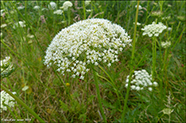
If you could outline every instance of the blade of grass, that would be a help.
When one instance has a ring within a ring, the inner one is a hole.
[[[135,23],[134,34],[132,48],[133,48],[132,51],[131,61],[129,62],[131,62],[130,67],[130,73],[129,80],[129,84],[127,88],[127,93],[125,97],[125,99],[123,111],[121,119],[121,122],[124,122],[125,116],[127,105],[128,98],[130,89],[131,79],[133,71],[133,67],[134,69],[133,64],[135,49],[136,35],[137,26],[138,14],[139,6],[139,2],[141,1],[137,1],[137,5],[136,14]]]

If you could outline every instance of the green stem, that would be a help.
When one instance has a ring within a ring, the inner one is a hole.
[[[83,9],[84,17],[84,21],[86,18],[86,13],[85,2],[83,1],[82,0],[83,4]]]
[[[44,120],[43,120],[31,109],[22,101],[16,96],[10,92],[7,88],[2,85],[1,84],[1,88],[5,91],[7,92],[5,93],[7,93],[11,96],[21,105],[25,108],[36,118],[41,122],[44,122]]]
[[[68,9],[68,25],[70,25],[71,19],[71,15],[70,17],[71,11],[69,7]]]
[[[167,87],[167,64],[169,64],[165,61],[167,61],[167,53],[168,49],[166,47],[164,57],[164,63],[162,73],[163,71],[165,81],[166,83],[166,89]]]
[[[125,115],[127,106],[127,103],[129,95],[131,80],[132,74],[134,70],[133,69],[134,65],[133,64],[134,57],[135,49],[136,36],[137,24],[138,17],[139,3],[141,1],[137,1],[137,5],[136,14],[135,22],[134,35],[133,39],[132,48],[133,48],[132,51],[131,61],[129,62],[131,62],[130,67],[130,72],[129,81],[127,89],[127,93],[125,97],[124,106],[122,115],[121,120],[121,122],[124,122]]]
[[[152,53],[153,51],[152,58],[153,56],[152,67],[152,80],[153,82],[155,78],[156,66],[156,39],[157,38],[153,37],[152,48]]]
[[[99,106],[101,113],[103,117],[104,122],[107,123],[107,122],[104,112],[101,99],[99,87],[98,83],[99,79],[98,81],[97,76],[95,70],[93,69],[94,78],[95,82],[96,89],[98,101],[99,102]]]

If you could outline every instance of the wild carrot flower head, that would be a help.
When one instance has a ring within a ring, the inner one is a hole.
[[[151,14],[151,16],[160,17],[164,14],[163,13],[162,11],[153,11]]]
[[[3,8],[0,13],[0,17],[1,16],[3,15],[5,10]]]
[[[131,41],[132,41],[128,35],[122,27],[116,24],[112,24],[109,20],[103,19],[98,19],[94,18],[96,19],[89,19],[77,22],[68,27],[61,30],[54,38],[49,46],[46,51],[45,62],[43,63],[49,67],[53,64],[56,64],[58,67],[57,71],[62,72],[60,73],[64,74],[64,72],[71,72],[73,73],[72,77],[80,76],[80,79],[84,79],[84,74],[90,70],[87,67],[88,64],[98,65],[101,62],[107,63],[109,67],[113,62],[118,61],[118,53],[123,50],[126,46],[126,45],[130,45]]]
[[[7,93],[5,91],[1,91],[0,96],[1,100],[0,101],[1,102],[0,107],[0,112],[1,114],[2,110],[7,111],[7,106],[12,107],[14,107],[15,103],[14,101],[15,99]],[[14,94],[16,94],[16,92],[11,92]]]
[[[169,41],[165,41],[167,42],[161,42],[161,46],[164,48],[166,48],[170,46],[171,44],[171,42]]]
[[[20,26],[21,27],[26,27],[25,22],[26,21],[20,21],[16,23],[13,25],[13,27],[14,29]]]
[[[155,22],[151,23],[153,24],[145,25],[145,27],[141,29],[141,30],[145,31],[143,33],[143,35],[146,35],[146,33],[149,37],[156,36],[156,37],[160,35],[159,34],[163,32],[164,29],[168,29],[167,28],[164,24],[160,22],[157,24]]]
[[[90,4],[91,0],[85,0],[85,6],[88,6]]]
[[[62,7],[64,11],[67,11],[69,7],[72,7],[73,6],[72,2],[68,1],[66,1],[64,2]]]
[[[53,9],[53,10],[57,8],[57,4],[54,2],[50,2],[48,6],[49,9]]]
[[[16,8],[19,10],[21,10],[25,8],[24,6],[20,6]]]
[[[63,10],[57,10],[53,12],[54,14],[61,15],[63,12]]]
[[[139,6],[139,10],[143,9],[143,8],[140,4]],[[135,5],[135,8],[137,8],[137,5]]]
[[[134,71],[134,75],[132,75],[131,84],[131,90],[138,90],[136,91],[142,90],[147,87],[148,87],[148,90],[151,91],[152,91],[152,87],[150,86],[158,86],[158,83],[156,82],[152,82],[152,76],[150,75],[149,74],[146,70],[142,69],[144,70]],[[127,88],[128,86],[129,79],[129,75],[128,74],[126,81],[125,87]]]
[[[14,69],[13,64],[11,64],[10,59],[10,57],[6,57],[5,59],[1,60],[1,66],[0,64],[1,70],[1,76],[3,77],[7,75],[13,71]]]
[[[34,6],[33,10],[34,9],[36,10],[40,9],[40,6]]]

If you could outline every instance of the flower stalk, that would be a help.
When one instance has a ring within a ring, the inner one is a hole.
[[[137,3],[136,16],[135,21],[134,36],[133,38],[132,49],[133,47],[132,52],[131,60],[130,63],[131,61],[130,68],[130,73],[128,86],[127,91],[127,93],[125,97],[124,106],[122,115],[121,120],[121,122],[124,122],[125,115],[127,106],[127,103],[129,95],[130,88],[132,75],[134,70],[133,69],[133,64],[135,49],[136,36],[137,24],[138,16],[139,6],[139,2],[141,1],[138,1]]]

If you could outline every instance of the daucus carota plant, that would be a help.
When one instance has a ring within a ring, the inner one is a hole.
[[[63,74],[66,72],[71,72],[73,73],[72,77],[80,76],[80,79],[84,79],[84,77],[85,73],[89,71],[89,67],[88,69],[87,66],[88,64],[99,65],[100,61],[105,63],[110,67],[113,62],[118,61],[118,53],[124,49],[127,45],[131,45],[131,41],[132,41],[125,30],[120,26],[116,24],[112,24],[109,20],[104,19],[100,19],[92,18],[94,19],[89,19],[77,22],[68,27],[61,30],[54,38],[49,46],[46,51],[45,61],[44,64],[48,67],[54,64],[58,66],[58,67],[57,71],[61,72]]]
[[[0,110],[0,112],[1,114],[2,110],[7,111],[7,107],[14,107],[15,103],[15,99],[3,90],[2,92],[1,90],[0,96],[1,100],[0,101],[1,102],[0,107],[1,105]],[[16,94],[16,92],[12,92],[12,94]]]
[[[141,29],[141,30],[145,31],[143,33],[143,35],[147,35],[146,34],[150,37],[152,37],[153,41],[152,44],[152,49],[153,55],[152,53],[153,58],[152,73],[152,78],[154,81],[155,75],[156,67],[155,63],[156,65],[156,41],[157,41],[156,37],[158,37],[160,33],[161,34],[166,28],[167,30],[167,26],[166,26],[161,22],[160,22],[157,24],[154,22],[151,23],[153,24],[145,25],[145,27]]]

